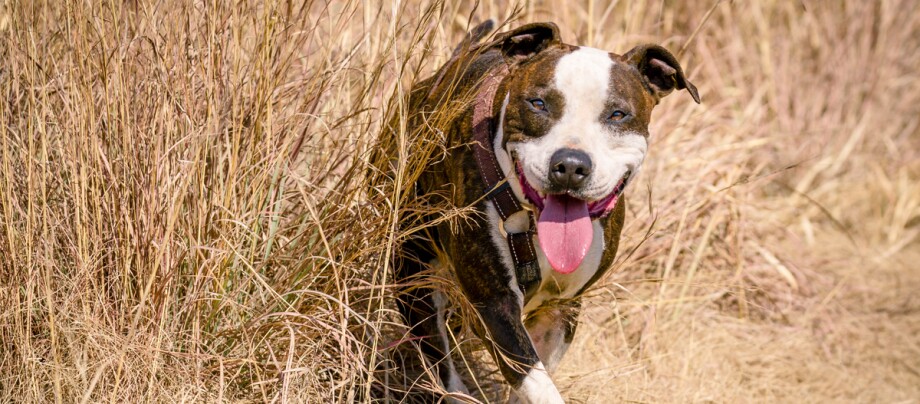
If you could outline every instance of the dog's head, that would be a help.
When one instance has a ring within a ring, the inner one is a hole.
[[[537,209],[539,222],[566,223],[571,220],[592,219],[604,216],[611,211],[620,195],[639,170],[646,154],[648,142],[648,126],[652,109],[660,99],[676,89],[686,89],[698,103],[698,91],[686,78],[680,65],[671,53],[658,45],[641,45],[622,55],[591,48],[563,44],[554,23],[529,24],[498,36],[496,40],[512,71],[506,80],[500,130],[495,146],[516,192]],[[558,227],[553,230],[572,233],[572,229]]]

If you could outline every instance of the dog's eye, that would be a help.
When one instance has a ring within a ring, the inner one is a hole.
[[[545,102],[541,99],[531,99],[529,101],[533,107],[537,110],[541,111],[545,111],[546,107]]]
[[[620,110],[615,110],[608,118],[609,121],[617,122],[621,121],[626,118],[628,114]]]

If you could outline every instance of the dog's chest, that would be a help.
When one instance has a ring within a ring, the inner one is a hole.
[[[534,310],[547,301],[555,299],[566,299],[574,297],[594,276],[599,269],[605,245],[603,226],[597,221],[592,221],[594,236],[588,252],[578,269],[568,274],[562,274],[552,269],[535,235],[533,243],[536,250],[541,271],[541,282],[538,289],[525,304],[523,310],[525,314]]]
[[[562,274],[553,270],[541,248],[536,236],[534,236],[533,245],[536,250],[541,273],[541,281],[535,293],[525,303],[523,293],[517,285],[517,275],[514,268],[512,256],[505,237],[500,230],[500,217],[491,202],[486,202],[486,213],[488,217],[489,230],[491,241],[498,249],[503,267],[509,274],[510,281],[509,288],[517,293],[523,304],[523,314],[527,314],[546,302],[555,299],[566,299],[574,297],[594,276],[599,270],[605,247],[604,228],[599,220],[592,221],[594,233],[592,243],[587,254],[578,269],[568,274]]]

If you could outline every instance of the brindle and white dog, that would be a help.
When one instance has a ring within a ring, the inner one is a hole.
[[[455,206],[473,206],[479,213],[453,227],[446,223],[434,227],[427,237],[405,241],[396,264],[399,278],[407,279],[433,264],[452,269],[461,289],[478,312],[483,324],[476,332],[486,341],[503,375],[515,390],[513,399],[529,402],[563,402],[549,374],[553,372],[574,336],[579,310],[578,297],[612,265],[626,209],[620,195],[640,170],[647,151],[650,113],[660,99],[675,89],[686,89],[698,103],[700,98],[673,55],[658,45],[640,45],[623,55],[562,43],[553,23],[530,24],[499,35],[487,43],[478,43],[493,27],[487,22],[473,31],[436,75],[413,86],[408,127],[430,126],[429,111],[462,108],[448,124],[435,129],[447,134],[447,157],[430,165],[415,185],[416,195],[447,194]],[[443,294],[428,288],[406,288],[401,295],[400,308],[447,391],[467,392],[450,356],[450,342],[445,329],[444,311],[447,303]],[[526,274],[527,264],[516,251],[533,250],[533,273]],[[521,206],[518,212],[504,212],[501,203]],[[435,251],[441,251],[449,262],[438,264]],[[498,192],[504,191],[513,201],[499,202]],[[495,165],[496,179],[486,173],[489,164]],[[526,235],[512,244],[510,235]]]

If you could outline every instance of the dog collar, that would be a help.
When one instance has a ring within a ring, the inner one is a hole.
[[[472,122],[474,140],[472,146],[477,165],[485,186],[484,198],[492,202],[503,223],[510,217],[524,209],[513,192],[507,179],[501,170],[494,150],[493,139],[496,120],[493,116],[494,99],[500,82],[508,73],[508,67],[503,63],[487,73],[475,101]],[[527,231],[507,234],[506,238],[513,262],[518,285],[525,296],[540,283],[541,277],[533,240],[535,229],[533,213],[527,210],[529,226]]]

